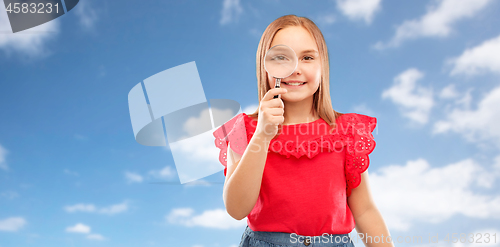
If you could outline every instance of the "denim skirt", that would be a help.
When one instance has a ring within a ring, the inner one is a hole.
[[[354,245],[349,235],[350,234],[324,234],[320,236],[306,236],[293,233],[277,232],[254,231],[247,225],[240,242],[239,247],[311,247],[354,247]]]

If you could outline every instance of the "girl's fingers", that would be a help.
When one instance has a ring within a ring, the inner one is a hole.
[[[283,94],[287,92],[287,90],[283,88],[272,88],[265,94],[262,100],[267,101],[272,100],[274,96],[279,94]]]
[[[285,111],[281,108],[269,108],[267,111],[267,113],[271,114],[273,116],[283,116],[284,112]]]

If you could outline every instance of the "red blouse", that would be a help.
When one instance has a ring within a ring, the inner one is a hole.
[[[310,236],[319,236],[324,233],[331,234],[341,234],[350,233],[355,227],[354,219],[347,202],[347,197],[351,195],[351,190],[360,184],[361,174],[369,167],[369,154],[374,150],[375,142],[372,133],[376,125],[377,118],[355,113],[346,113],[336,119],[337,126],[330,135],[328,123],[321,118],[313,122],[290,125],[283,125],[278,137],[271,140],[265,165],[259,197],[253,209],[247,217],[247,224],[254,231],[284,232]],[[224,174],[226,177],[227,165],[227,149],[229,141],[233,151],[242,156],[256,129],[257,121],[242,112],[217,129],[213,134],[216,139],[215,144],[220,150],[219,160],[225,166]]]

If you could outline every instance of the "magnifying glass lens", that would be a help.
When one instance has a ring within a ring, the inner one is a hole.
[[[283,78],[287,77],[292,74],[295,69],[297,65],[297,58],[293,50],[287,46],[283,45],[276,45],[269,50],[266,55],[265,60],[265,69],[272,77],[277,78]]]

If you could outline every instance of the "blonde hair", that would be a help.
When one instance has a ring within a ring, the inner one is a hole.
[[[267,73],[264,67],[264,60],[266,52],[269,50],[273,39],[277,32],[289,26],[299,26],[305,28],[312,36],[316,42],[319,50],[321,65],[321,79],[319,87],[313,96],[313,105],[311,111],[315,112],[331,126],[330,134],[336,126],[336,119],[343,114],[334,110],[333,109],[330,97],[329,84],[329,62],[327,46],[323,36],[321,32],[314,22],[305,17],[299,17],[295,15],[287,15],[279,18],[272,22],[266,29],[262,35],[257,51],[256,58],[256,67],[259,103],[270,88]],[[258,118],[259,108],[254,113],[247,115],[253,118]],[[275,137],[279,136],[279,130],[278,133]]]

